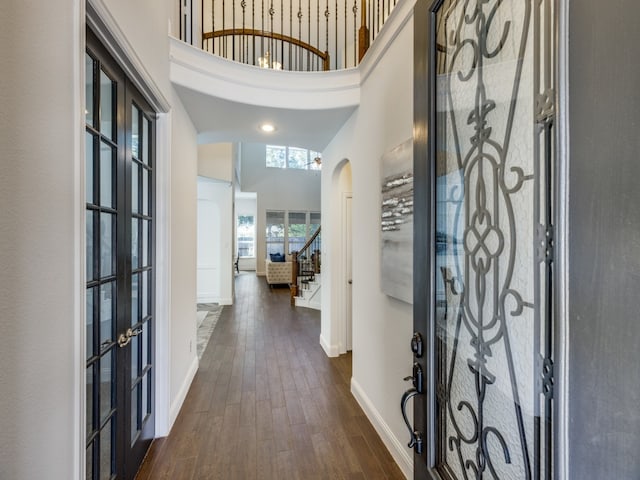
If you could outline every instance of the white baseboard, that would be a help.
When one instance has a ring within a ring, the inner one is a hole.
[[[229,297],[220,297],[212,295],[199,295],[197,298],[197,303],[216,303],[220,305],[233,305],[233,299]]]
[[[371,423],[403,473],[408,480],[413,478],[413,459],[411,455],[404,446],[393,433],[364,391],[352,376],[351,381],[351,392],[358,403]]]
[[[320,338],[320,344],[323,349],[329,358],[330,357],[335,357],[339,356],[339,350],[338,346],[330,346],[321,333]]]
[[[217,301],[218,297],[212,294],[200,294],[198,295],[197,296],[197,303],[217,303]]]
[[[191,365],[188,370],[183,383],[179,391],[171,405],[169,413],[169,427],[168,431],[170,432],[184,402],[192,382],[198,370],[199,364],[198,356],[195,356]]]

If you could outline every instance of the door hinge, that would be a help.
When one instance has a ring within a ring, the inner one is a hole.
[[[555,115],[555,91],[553,88],[549,88],[542,93],[536,95],[535,103],[536,117],[536,122],[541,125],[545,124],[553,120]]]
[[[539,373],[538,382],[539,393],[543,395],[548,399],[554,398],[554,365],[552,359],[539,356],[538,361],[537,369]]]
[[[553,261],[554,257],[554,230],[553,225],[544,225],[538,224],[536,228],[536,259],[539,263],[543,261],[549,263]]]

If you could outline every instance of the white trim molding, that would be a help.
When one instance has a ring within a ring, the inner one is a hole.
[[[167,436],[171,426],[170,413],[170,398],[171,344],[169,332],[171,324],[171,211],[171,168],[170,164],[172,117],[171,112],[158,114],[156,124],[157,151],[156,160],[156,336],[155,346],[156,388],[155,418],[156,420],[155,437]]]
[[[212,293],[205,292],[197,296],[197,303],[216,303],[220,305],[233,305],[233,299],[230,297],[220,297]]]
[[[137,88],[143,95],[157,113],[166,113],[171,109],[170,104],[145,67],[103,0],[86,0],[86,20],[88,25],[111,54]]]
[[[167,433],[169,433],[177,418],[183,405],[199,366],[199,360],[197,356],[195,356],[187,372],[180,388],[174,400],[171,405],[169,413],[169,427]]]
[[[74,4],[74,15],[78,21],[74,23],[74,52],[74,79],[77,83],[74,87],[76,105],[74,109],[76,123],[73,134],[74,142],[74,169],[75,173],[74,192],[74,237],[76,241],[75,247],[74,284],[74,369],[75,373],[73,405],[75,421],[73,428],[74,436],[73,469],[74,478],[86,478],[86,301],[86,212],[85,208],[86,176],[85,167],[86,163],[85,152],[85,117],[80,113],[85,111],[86,103],[84,87],[85,83],[85,71],[82,67],[86,53],[85,23],[86,19],[85,2],[77,0]]]
[[[321,347],[322,347],[328,357],[338,357],[340,349],[338,345],[330,345],[321,334],[319,339]]]
[[[352,376],[351,381],[351,392],[378,434],[402,472],[408,480],[413,478],[413,458],[409,452],[393,433],[364,391]]]
[[[86,5],[86,23],[122,68],[127,76],[150,104],[157,113],[156,169],[156,249],[156,327],[156,401],[155,410],[156,418],[155,437],[167,435],[174,420],[170,415],[170,368],[171,364],[170,319],[171,296],[170,283],[171,274],[170,241],[171,214],[170,207],[171,180],[170,175],[171,147],[171,105],[145,67],[103,0],[87,0]],[[81,97],[84,102],[84,90],[80,87]],[[82,43],[83,54],[86,43]],[[84,124],[79,132],[84,130]],[[83,173],[79,178],[85,178]]]
[[[169,37],[170,57],[170,78],[173,83],[215,97],[234,102],[272,108],[287,108],[297,110],[321,110],[351,107],[356,107],[360,101],[360,76],[357,69],[339,70],[324,72],[319,75],[315,72],[277,71],[257,67],[226,59],[185,43],[173,37]]]

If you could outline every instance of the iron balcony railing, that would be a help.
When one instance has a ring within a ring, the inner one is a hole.
[[[201,0],[200,9],[201,21],[194,21],[194,16],[199,14],[194,8],[194,0],[180,0],[180,34],[183,41],[200,46],[208,52],[232,60],[264,68],[280,69],[298,71],[316,71],[351,68],[357,66],[396,5],[397,0]],[[200,38],[195,37],[192,25],[201,25]]]

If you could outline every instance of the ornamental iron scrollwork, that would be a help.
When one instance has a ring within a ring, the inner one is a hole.
[[[551,263],[553,259],[553,229],[551,223],[551,152],[548,148],[555,113],[553,84],[545,71],[550,65],[553,43],[549,0],[445,0],[433,9],[436,28],[432,35],[436,68],[434,81],[435,137],[436,237],[436,289],[437,427],[436,468],[445,479],[537,479],[550,478],[550,405],[553,381],[550,341]]]

